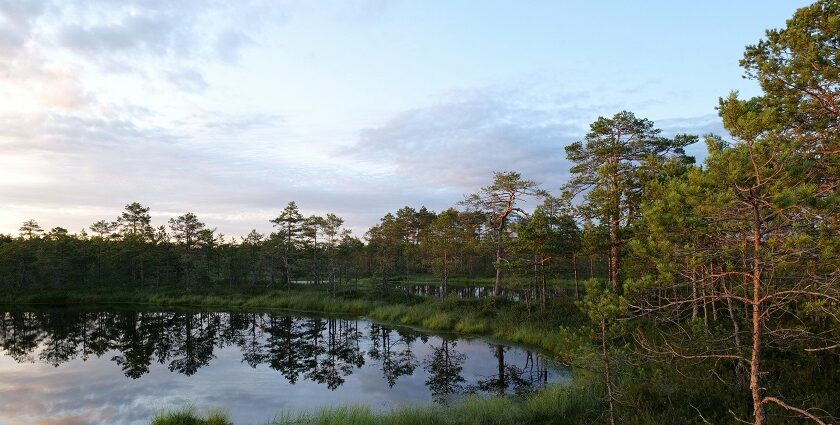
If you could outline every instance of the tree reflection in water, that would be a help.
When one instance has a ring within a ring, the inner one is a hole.
[[[517,394],[526,393],[549,382],[549,368],[538,354],[526,351],[522,366],[505,360],[506,346],[489,345],[496,362],[494,373],[469,382],[463,374],[469,356],[458,351],[458,340],[451,337],[438,337],[355,319],[312,317],[246,312],[195,312],[125,311],[99,312],[60,310],[43,312],[0,312],[0,347],[3,355],[19,363],[43,362],[57,367],[71,360],[107,356],[119,366],[127,378],[138,379],[149,373],[153,362],[163,365],[171,372],[191,376],[214,360],[217,349],[236,347],[241,353],[241,362],[253,368],[264,366],[278,372],[290,383],[306,380],[325,386],[331,390],[339,388],[354,371],[366,365],[377,368],[390,389],[404,376],[414,375],[419,369],[425,376],[425,385],[436,402],[445,403],[454,396],[470,393]]]
[[[424,361],[424,368],[429,373],[429,377],[425,383],[430,390],[435,401],[444,404],[449,400],[450,396],[460,393],[464,388],[465,378],[461,375],[466,356],[456,350],[457,341],[449,339],[443,338],[438,347],[435,347],[432,355]]]

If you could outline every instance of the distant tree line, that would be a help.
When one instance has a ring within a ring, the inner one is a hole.
[[[271,221],[275,230],[267,235],[254,231],[237,238],[224,236],[189,212],[169,220],[167,226],[153,227],[149,208],[133,202],[114,220],[99,220],[77,234],[60,227],[45,231],[34,219],[22,223],[18,236],[0,235],[0,282],[4,287],[23,288],[44,285],[59,287],[72,284],[126,287],[152,287],[177,284],[189,289],[207,285],[246,286],[277,288],[300,283],[319,284],[332,293],[341,285],[360,278],[374,278],[386,286],[418,276],[434,276],[445,287],[452,276],[472,279],[491,277],[505,269],[518,279],[520,275],[534,278],[533,265],[538,263],[537,276],[542,285],[549,278],[589,278],[604,274],[604,257],[594,242],[600,239],[604,229],[590,224],[580,228],[569,210],[556,207],[557,199],[547,197],[545,203],[530,215],[516,207],[502,229],[496,224],[499,212],[488,206],[459,210],[452,208],[437,213],[424,207],[417,209],[407,206],[386,215],[360,239],[344,227],[343,219],[335,214],[304,217],[295,202],[291,202]],[[519,184],[524,181],[517,173],[497,173],[496,182]]]

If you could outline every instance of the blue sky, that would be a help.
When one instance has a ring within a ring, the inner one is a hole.
[[[562,146],[581,138],[592,120],[626,109],[651,119],[666,132],[722,132],[714,110],[718,98],[735,89],[748,96],[758,94],[756,83],[743,79],[738,63],[745,45],[757,42],[767,28],[780,27],[804,1],[623,2],[326,0],[322,1],[40,1],[0,0],[0,232],[16,233],[20,221],[35,217],[45,228],[62,225],[76,232],[96,220],[114,218],[125,204],[135,200],[151,207],[156,224],[190,210],[227,235],[270,230],[268,220],[292,199],[307,213],[337,212],[359,234],[386,212],[407,205],[446,208],[489,180],[493,170],[517,170],[555,192],[568,173]]]

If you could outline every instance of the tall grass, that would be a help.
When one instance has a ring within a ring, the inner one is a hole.
[[[470,397],[447,406],[436,405],[418,406],[408,406],[385,412],[378,412],[366,407],[348,407],[328,408],[310,412],[283,415],[270,425],[323,425],[342,424],[365,425],[448,425],[464,424],[485,425],[542,424],[583,424],[597,421],[602,412],[600,389],[597,385],[574,384],[570,386],[553,386],[526,397],[497,396],[488,398]]]
[[[205,416],[198,415],[192,407],[188,407],[180,410],[162,413],[155,416],[152,420],[151,425],[233,425],[224,412],[218,411],[214,411]]]
[[[525,397],[498,396],[489,398],[469,397],[449,405],[407,406],[384,412],[376,411],[366,406],[346,406],[326,408],[313,411],[293,413],[285,412],[266,425],[453,425],[460,424],[481,425],[554,424],[558,425],[591,423],[599,419],[603,410],[599,386],[579,382],[568,386],[553,386]],[[191,409],[169,412],[152,420],[152,425],[227,425],[232,423],[225,416],[217,414],[202,418]]]

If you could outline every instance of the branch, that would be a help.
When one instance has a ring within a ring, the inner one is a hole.
[[[711,425],[712,425],[703,415],[701,411],[695,406],[694,405],[689,403],[689,404],[698,414],[702,420],[704,424]]]
[[[725,294],[715,294],[693,297],[692,298],[668,302],[655,307],[646,307],[639,305],[635,305],[631,306],[642,314],[646,314],[672,307],[708,300],[716,301],[723,299],[729,299],[741,302],[746,305],[751,305],[753,301],[748,298],[736,295],[724,293]]]
[[[641,348],[656,355],[676,357],[683,359],[695,359],[708,360],[712,359],[723,360],[736,360],[734,361],[749,363],[749,360],[742,356],[733,354],[715,354],[711,353],[695,354],[688,354],[680,352],[670,344],[667,342],[662,342],[666,350],[657,350],[643,337],[637,333],[634,333],[634,339]]]
[[[808,348],[804,349],[804,351],[809,352],[828,351],[836,348],[840,348],[840,344],[834,344],[836,345],[819,348]]]
[[[730,409],[729,412],[733,416],[736,421],[746,424],[751,425],[753,424],[753,422],[749,422],[745,420],[741,419]]]
[[[817,297],[825,298],[835,302],[840,302],[838,298],[824,293],[818,292],[809,291],[801,290],[789,290],[787,291],[783,291],[768,295],[764,297],[759,300],[759,304],[761,304],[768,300],[781,296],[786,295],[795,295],[799,296],[804,295],[809,295]]]
[[[775,397],[763,397],[762,403],[772,402],[778,405],[787,410],[795,412],[810,419],[816,423],[820,425],[826,425],[828,424],[816,416],[806,410],[788,405],[779,399]]]

